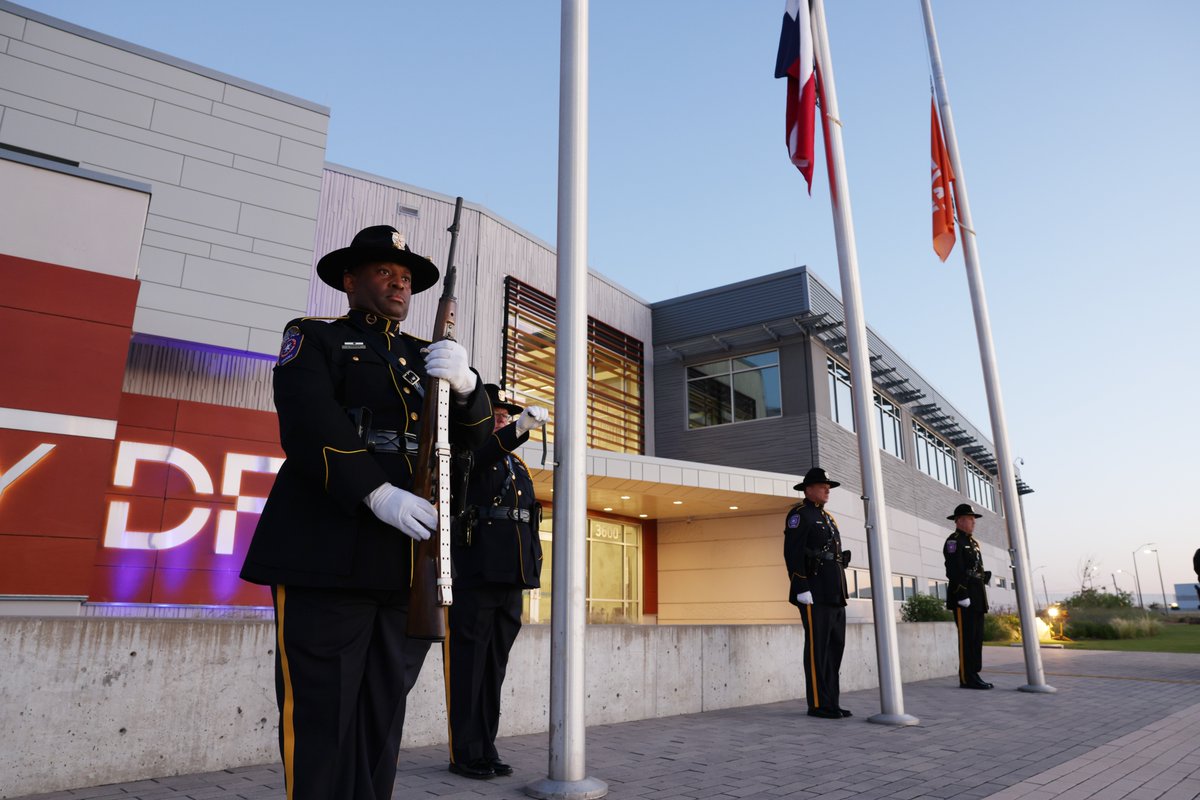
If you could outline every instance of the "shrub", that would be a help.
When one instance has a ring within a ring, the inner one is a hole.
[[[1017,615],[1009,613],[985,614],[983,635],[984,641],[1005,642],[1020,641],[1020,623]]]
[[[1096,608],[1113,609],[1133,608],[1132,595],[1128,592],[1118,590],[1115,594],[1097,590],[1093,588],[1082,589],[1062,602],[1062,605],[1070,609]]]
[[[901,619],[906,622],[948,621],[953,618],[951,612],[945,608],[945,601],[935,596],[917,593],[911,596],[903,602],[901,609]]]
[[[1161,631],[1162,623],[1152,615],[1138,609],[1111,609],[1085,608],[1072,611],[1067,617],[1064,628],[1065,635],[1073,639],[1125,639],[1140,638],[1157,635]]]

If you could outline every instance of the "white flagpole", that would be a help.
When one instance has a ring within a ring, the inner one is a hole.
[[[1049,693],[1057,690],[1045,683],[1035,619],[1034,604],[1025,537],[1018,502],[1018,496],[1008,440],[1004,410],[974,227],[970,211],[965,175],[960,158],[947,88],[932,13],[930,0],[921,0],[929,52],[942,127],[955,179],[955,195],[965,263],[979,346],[1002,490],[1002,498],[1010,547],[1015,561],[1017,598],[1028,684],[1019,688],[1023,691]]]
[[[859,282],[856,248],[832,64],[822,0],[812,0],[813,37],[823,96],[822,112],[829,120],[828,154],[832,164],[831,198],[851,369],[854,412],[860,457],[869,563],[874,596],[872,600],[882,713],[869,717],[870,722],[898,725],[916,725],[919,719],[904,712],[895,621],[891,596],[891,573],[886,510],[873,399],[873,384]]]
[[[585,597],[587,502],[585,462],[586,432],[587,285],[588,75],[588,0],[562,0],[561,13],[558,193],[555,413],[556,420],[553,521],[554,538],[551,631],[551,662],[548,776],[526,785],[525,792],[532,797],[577,800],[605,797],[608,784],[585,775],[585,662],[586,618]]]

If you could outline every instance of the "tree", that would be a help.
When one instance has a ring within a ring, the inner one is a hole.
[[[1082,589],[1061,603],[1069,609],[1096,608],[1112,609],[1133,607],[1133,598],[1131,593],[1119,589],[1115,594],[1089,587]]]

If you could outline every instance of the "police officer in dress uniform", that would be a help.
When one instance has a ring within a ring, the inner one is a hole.
[[[279,738],[288,800],[383,800],[391,797],[408,693],[415,682],[429,645],[405,636],[413,543],[428,538],[438,522],[434,506],[411,491],[425,375],[447,380],[451,388],[451,439],[461,447],[474,449],[485,443],[491,419],[490,402],[461,345],[449,340],[432,344],[399,331],[413,295],[435,285],[439,272],[432,262],[410,251],[395,228],[374,225],[359,232],[348,247],[326,254],[316,266],[320,279],[348,294],[349,314],[332,320],[301,318],[288,323],[272,381],[285,458],[261,515],[241,573],[243,579],[272,587],[277,632],[276,691],[280,713]]]
[[[799,608],[806,636],[803,654],[808,715],[821,718],[838,719],[852,716],[851,712],[839,706],[839,675],[845,642],[847,591],[845,568],[849,563],[850,551],[841,549],[840,535],[835,519],[824,509],[831,489],[841,484],[829,479],[822,468],[814,467],[807,472],[803,481],[794,487],[804,493],[805,499],[790,510],[786,516],[784,554],[790,580],[789,601]]]
[[[944,547],[946,573],[948,581],[947,608],[954,612],[959,641],[959,672],[960,688],[987,690],[994,685],[981,679],[984,616],[988,609],[986,587],[992,573],[984,570],[980,547],[973,535],[976,522],[982,515],[975,512],[970,504],[962,503],[946,519],[955,521],[956,529],[946,540]]]
[[[530,430],[547,423],[547,409],[533,406],[525,408],[507,401],[498,385],[485,384],[494,413],[494,431],[482,448],[476,451],[467,490],[465,512],[453,541],[455,603],[450,607],[447,652],[449,680],[450,772],[469,778],[484,779],[512,774],[512,767],[500,759],[495,744],[500,714],[500,697],[510,651],[521,627],[523,589],[538,588],[542,553],[538,530],[541,514],[528,468],[514,451],[528,439]]]

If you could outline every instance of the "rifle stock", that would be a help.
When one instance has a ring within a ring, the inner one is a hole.
[[[414,469],[413,493],[434,503],[439,515],[438,530],[427,540],[414,543],[412,574],[409,597],[407,635],[417,639],[440,641],[446,638],[446,616],[444,610],[452,601],[450,566],[450,501],[449,386],[447,381],[429,377],[426,384],[417,457]],[[454,259],[463,198],[458,196],[450,229],[451,239],[442,295],[439,300],[431,342],[455,338],[457,302],[454,292],[456,277]]]

